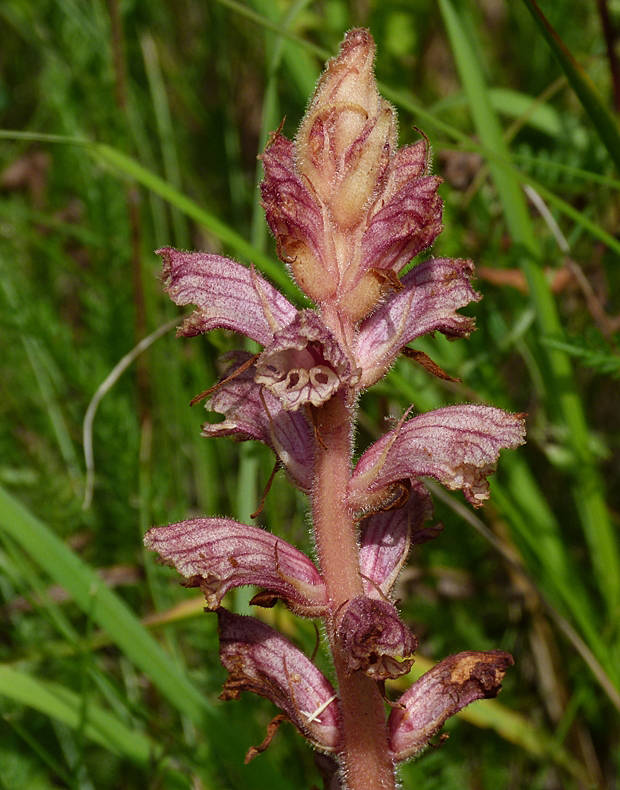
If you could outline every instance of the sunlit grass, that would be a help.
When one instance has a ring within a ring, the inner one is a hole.
[[[485,299],[474,308],[479,329],[468,341],[427,340],[418,345],[462,383],[440,383],[402,359],[384,383],[361,400],[360,448],[412,402],[418,410],[478,399],[528,414],[529,445],[501,458],[490,504],[470,519],[459,497],[436,497],[436,511],[446,527],[440,539],[416,549],[400,582],[401,609],[420,639],[421,665],[457,650],[503,648],[516,657],[503,693],[480,717],[450,724],[450,742],[403,769],[404,788],[612,786],[618,764],[617,734],[620,688],[618,530],[620,475],[618,465],[618,178],[612,162],[613,123],[575,92],[575,73],[563,71],[524,3],[433,2],[352,4],[254,1],[134,4],[7,0],[0,5],[0,285],[2,372],[0,442],[0,605],[4,624],[0,646],[0,785],[4,787],[189,787],[287,790],[321,784],[311,753],[291,728],[284,727],[266,754],[243,767],[243,754],[261,740],[274,708],[257,698],[223,705],[216,699],[225,674],[218,663],[214,617],[199,614],[196,596],[141,548],[146,528],[201,514],[250,513],[269,476],[272,460],[264,448],[199,438],[204,411],[188,402],[217,377],[216,357],[236,344],[225,332],[187,341],[166,332],[138,357],[101,399],[93,424],[94,489],[86,509],[82,427],[91,398],[121,358],[178,313],[160,293],[155,249],[163,244],[221,252],[253,264],[301,304],[302,300],[276,257],[258,204],[259,154],[266,136],[286,116],[285,133],[293,134],[326,53],[333,53],[346,28],[367,24],[378,42],[378,80],[400,112],[402,142],[415,140],[420,126],[433,143],[435,171],[444,176],[445,229],[432,254],[472,257],[485,275],[476,282]],[[601,27],[594,5],[561,1],[539,4],[573,56],[589,72],[606,107],[611,90]],[[278,477],[258,521],[309,550],[306,503]],[[311,654],[315,630],[277,607],[265,614]],[[230,604],[244,611],[250,596],[244,590]],[[544,210],[527,198],[525,184],[535,191]]]

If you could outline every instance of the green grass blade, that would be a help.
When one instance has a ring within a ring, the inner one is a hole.
[[[272,21],[253,10],[242,3],[235,0],[218,0],[219,3],[265,29],[276,33],[289,40],[297,44],[303,49],[317,56],[320,61],[324,61],[334,54],[294,33],[281,25]]]
[[[166,180],[176,189],[180,191],[182,186],[182,182],[174,132],[174,128],[156,43],[154,39],[148,32],[141,37],[141,48],[150,90],[152,106],[157,126],[160,146]],[[186,249],[189,245],[189,233],[185,218],[179,209],[172,208],[172,218],[175,236],[175,244]]]
[[[210,231],[245,260],[254,262],[259,269],[273,280],[284,292],[295,295],[296,289],[282,265],[274,262],[272,258],[261,252],[214,215],[198,206],[195,202],[170,185],[166,181],[144,167],[133,158],[106,144],[97,143],[85,147],[94,159],[109,166],[146,187],[157,194]]]
[[[620,169],[620,129],[616,120],[604,102],[591,79],[573,56],[544,15],[535,0],[523,0],[556,57],[561,67],[608,151],[617,168]]]
[[[103,584],[97,575],[48,528],[5,490],[0,487],[0,525],[53,579],[67,590],[81,609],[90,615],[95,622],[109,634],[128,659],[144,672],[172,705],[199,725],[204,724],[206,716],[212,709],[202,694],[177,667],[119,597]]]
[[[211,753],[210,761],[223,766],[232,776],[237,769],[235,762],[235,738],[229,724],[233,719],[224,711],[216,710],[200,690],[186,676],[118,596],[103,584],[91,568],[87,565],[38,519],[0,486],[0,529],[4,529],[52,578],[69,592],[79,607],[100,627],[107,633],[128,659],[147,676],[174,708],[193,721],[204,734],[200,744]],[[248,774],[258,784],[247,786],[260,787],[289,788],[292,784],[285,778],[279,779],[277,766],[267,760],[255,762]]]
[[[607,512],[602,484],[590,452],[589,436],[581,401],[575,387],[569,357],[559,349],[546,348],[547,386],[565,421],[576,460],[574,467],[575,480],[574,493],[601,592],[610,616],[614,616],[620,599],[620,559],[616,537]],[[503,207],[507,225],[514,242],[522,248],[521,265],[528,281],[540,331],[546,336],[563,339],[563,331],[554,300],[540,263],[541,251],[517,177],[513,169],[502,161],[489,161],[489,168]],[[469,100],[472,116],[483,145],[509,163],[510,156],[498,119],[492,107],[476,53],[465,32],[465,28],[451,0],[440,0],[440,6],[459,73]]]
[[[299,293],[282,264],[278,264],[272,258],[258,250],[213,214],[203,209],[194,201],[170,185],[163,179],[120,150],[106,144],[92,142],[83,138],[41,133],[0,130],[0,139],[14,139],[81,145],[98,162],[139,183],[159,196],[207,229],[242,258],[253,263],[276,283],[283,292],[295,299],[299,299]]]
[[[0,665],[0,695],[19,703],[33,708],[76,729],[81,726],[83,702],[80,696],[67,688],[38,678],[5,665]],[[146,765],[159,751],[156,745],[145,735],[127,726],[114,715],[90,702],[87,711],[87,719],[84,731],[86,737],[138,764]]]

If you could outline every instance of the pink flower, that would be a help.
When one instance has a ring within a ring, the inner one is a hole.
[[[470,503],[478,508],[489,495],[487,477],[493,470],[501,449],[517,447],[524,442],[525,433],[523,415],[510,413],[492,407],[475,405],[445,407],[423,414],[408,421],[386,434],[366,451],[358,461],[349,486],[351,505],[357,509],[381,507],[390,502],[395,486],[425,476],[433,477],[450,489],[462,489]]]
[[[362,522],[360,532],[360,571],[364,584],[364,591],[368,597],[383,600],[390,599],[390,593],[401,569],[406,561],[411,546],[436,537],[443,527],[439,525],[424,528],[424,523],[432,514],[432,503],[427,489],[420,483],[416,483],[406,490],[407,500],[404,506],[375,513]]]
[[[269,699],[284,711],[285,715],[314,746],[325,752],[337,751],[340,744],[340,714],[338,700],[330,683],[308,658],[289,641],[268,626],[250,617],[235,615],[221,608],[217,610],[219,626],[221,661],[230,673],[220,697],[226,700],[238,698],[242,691],[251,691]],[[253,756],[253,749],[247,756]]]
[[[201,588],[210,609],[217,609],[226,593],[237,586],[255,585],[263,588],[270,594],[261,596],[262,603],[269,599],[271,606],[279,597],[294,611],[302,615],[316,617],[325,614],[327,601],[324,583],[313,563],[300,551],[285,541],[262,529],[242,524],[231,519],[219,518],[190,520],[149,530],[144,539],[146,547],[157,552],[163,560],[172,565],[187,579],[186,586],[197,586]]]
[[[363,670],[369,677],[380,681],[390,678],[395,678],[408,673],[413,663],[413,654],[417,646],[417,639],[400,619],[394,605],[386,600],[379,600],[365,596],[358,596],[348,603],[339,617],[337,632],[342,651],[346,656],[346,664],[349,671]]]

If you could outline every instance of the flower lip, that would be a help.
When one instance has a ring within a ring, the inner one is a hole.
[[[263,529],[242,524],[231,519],[203,517],[149,530],[145,537],[145,545],[158,553],[163,560],[172,565],[188,580],[187,586],[199,586],[205,595],[208,608],[215,609],[229,590],[241,586],[256,585],[267,590],[272,601],[280,597],[292,611],[304,616],[319,616],[325,613],[327,602],[324,583],[313,563],[303,553],[287,542]]]
[[[472,318],[456,311],[481,298],[469,283],[474,270],[471,261],[455,259],[430,259],[419,264],[404,276],[401,282],[402,288],[361,323],[356,345],[356,361],[364,371],[360,384],[368,388],[383,376],[397,357],[403,347],[416,338],[437,330],[451,338],[468,336],[476,324]]]
[[[307,404],[318,407],[330,399],[343,384],[352,381],[350,364],[343,350],[315,312],[311,310],[302,310],[290,324],[275,334],[273,342],[261,354],[256,365],[255,382],[263,385],[280,400],[283,408],[288,411],[294,411]]]
[[[470,404],[446,407],[422,414],[402,424],[382,437],[363,453],[354,471],[349,487],[351,507],[363,506],[370,496],[375,500],[383,494],[389,496],[396,482],[428,476],[433,477],[451,490],[462,489],[469,502],[477,508],[489,497],[488,477],[493,471],[501,450],[515,448],[524,442],[525,431],[524,414],[512,414],[494,407]]]
[[[183,323],[177,334],[188,336],[202,334],[217,328],[228,329],[245,335],[263,345],[270,343],[273,338],[273,333],[293,320],[297,310],[280,292],[258,273],[232,260],[214,254],[180,251],[167,246],[157,251],[163,260],[162,279],[165,288],[173,301],[181,307],[192,303],[197,308]]]

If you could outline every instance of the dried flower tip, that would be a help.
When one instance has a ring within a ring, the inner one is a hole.
[[[446,658],[426,673],[402,695],[398,701],[399,705],[392,710],[388,721],[389,743],[393,758],[397,761],[405,760],[419,753],[439,730],[447,719],[477,699],[494,697],[499,693],[505,672],[514,662],[510,654],[499,650],[486,652],[467,651]]]

